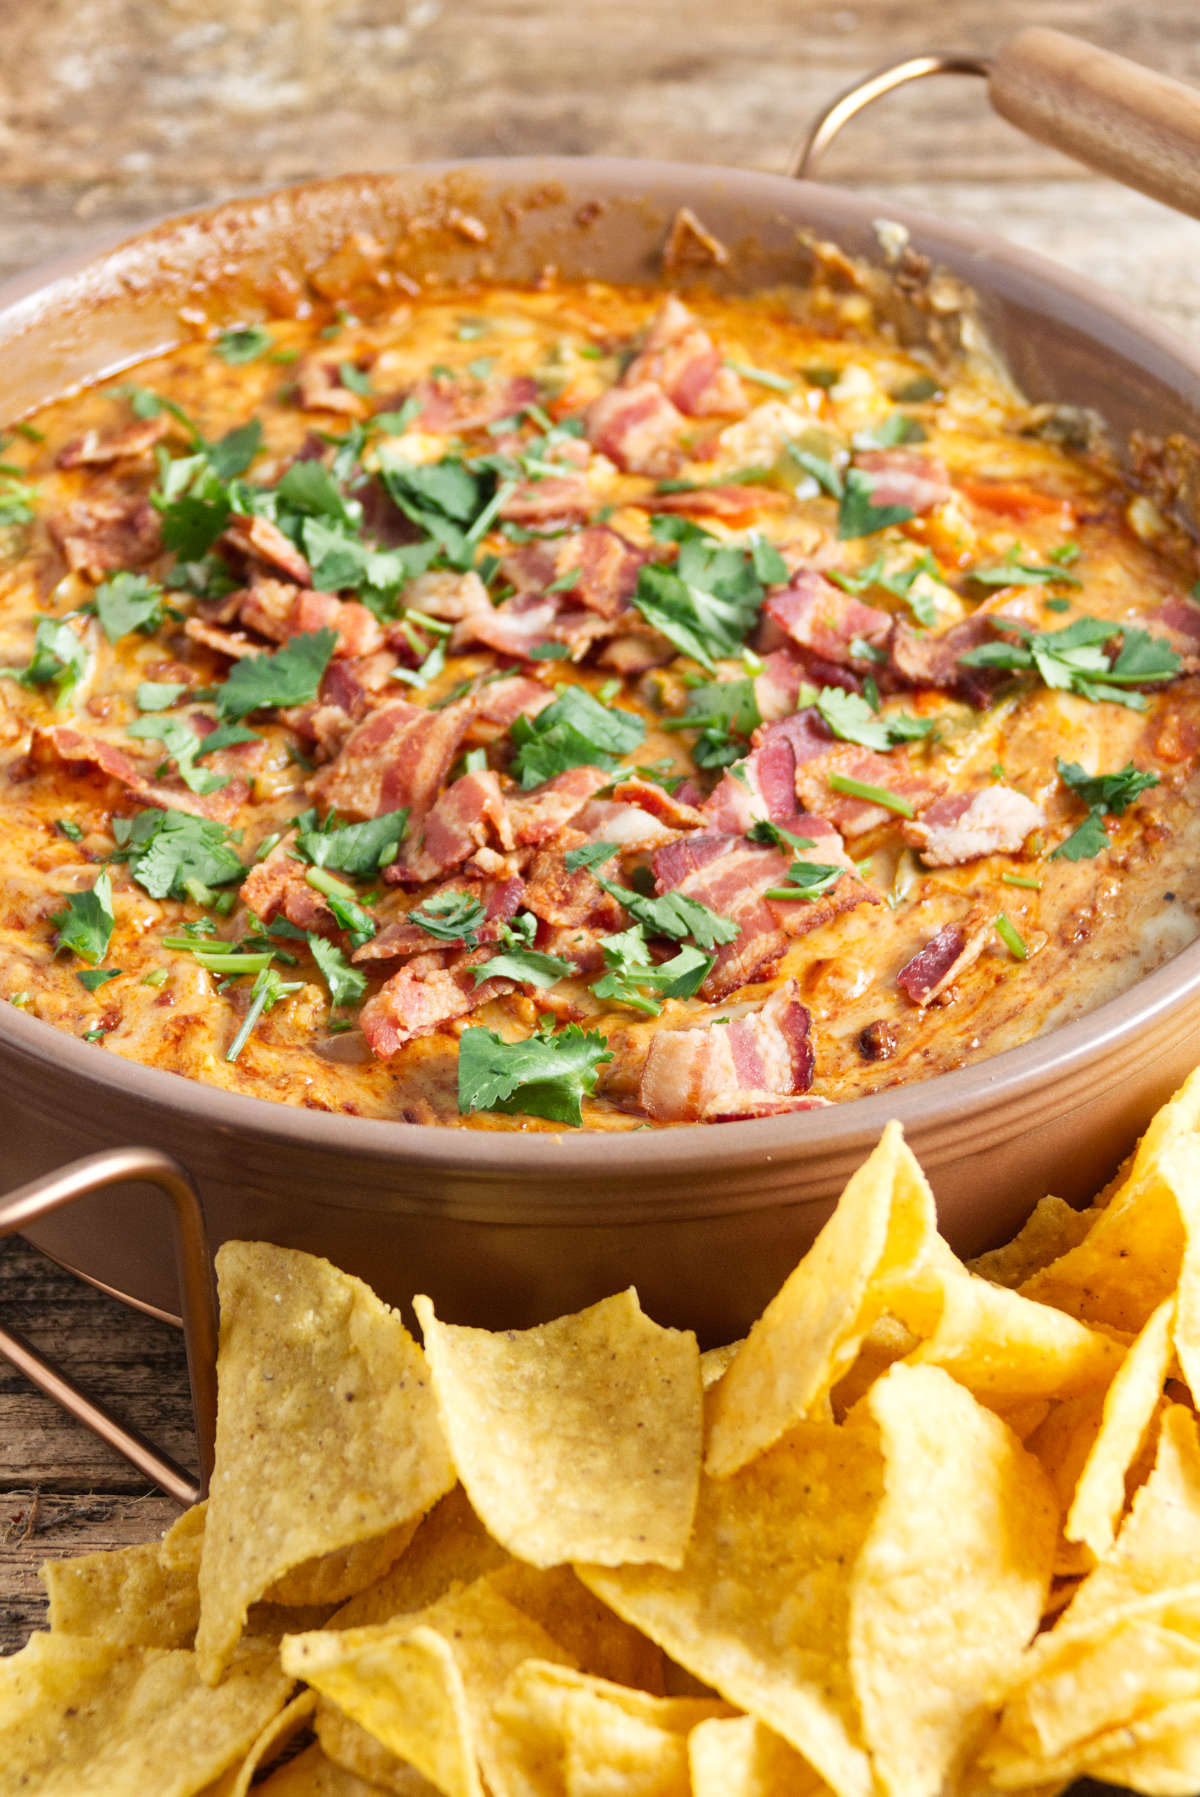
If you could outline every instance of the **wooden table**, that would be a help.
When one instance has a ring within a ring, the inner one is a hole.
[[[5,0],[0,12],[0,276],[173,210],[249,188],[342,170],[447,156],[544,151],[644,154],[783,170],[807,120],[839,89],[882,61],[929,47],[986,50],[1019,26],[1050,21],[1039,0],[944,0],[934,15],[924,0],[855,0],[818,6],[807,0],[573,0],[297,0],[286,9],[258,0]],[[825,177],[903,203],[971,220],[1072,265],[1174,327],[1200,331],[1200,225],[1092,177],[989,116],[979,84],[944,81],[904,92],[853,126],[825,163]],[[144,1539],[170,1522],[175,1509],[0,1362],[0,1652],[17,1645],[42,1614],[36,1568],[43,1558]],[[0,1315],[59,1359],[177,1458],[192,1457],[183,1348],[175,1333],[77,1285],[21,1242],[0,1242]],[[1200,86],[1195,0],[1059,0],[1052,22]]]

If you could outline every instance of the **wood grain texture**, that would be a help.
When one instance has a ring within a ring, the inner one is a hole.
[[[931,47],[992,51],[1008,33],[1048,20],[1043,0],[945,0],[933,13],[926,0],[740,0],[572,0],[295,0],[286,8],[261,0],[4,0],[0,8],[0,276],[135,229],[147,219],[244,190],[320,174],[441,157],[547,152],[646,155],[784,171],[806,124],[837,91],[882,62]],[[1199,224],[1094,177],[990,115],[980,83],[945,81],[901,92],[856,122],[829,155],[822,175],[890,202],[973,222],[1066,263],[1182,331],[1200,331]],[[168,1524],[176,1510],[0,1362],[0,1652],[16,1646],[43,1613],[36,1566],[48,1556],[147,1539]],[[171,1331],[82,1287],[23,1244],[0,1242],[0,1314],[180,1460],[193,1460],[182,1341]],[[1194,0],[1057,0],[1054,24],[1200,86],[1200,44]]]

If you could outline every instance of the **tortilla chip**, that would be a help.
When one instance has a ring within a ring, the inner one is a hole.
[[[344,1603],[331,1619],[331,1626],[340,1629],[373,1625],[422,1609],[441,1597],[510,1562],[508,1553],[491,1539],[471,1507],[461,1486],[455,1485],[424,1518],[406,1551],[380,1580]]]
[[[306,1729],[316,1708],[316,1693],[306,1690],[300,1692],[283,1710],[266,1725],[247,1753],[241,1767],[234,1773],[228,1786],[228,1797],[246,1797],[258,1773],[280,1755],[302,1729]]]
[[[1116,1741],[1110,1733],[1092,1743],[1085,1769],[1090,1776],[1138,1790],[1169,1793],[1171,1797],[1192,1797],[1200,1785],[1200,1699],[1162,1707],[1154,1715],[1122,1728]]]
[[[310,1255],[265,1244],[227,1243],[217,1256],[221,1301],[217,1443],[200,1575],[201,1612],[196,1646],[206,1678],[218,1679],[245,1624],[248,1607],[295,1570],[315,1560],[386,1539],[387,1552],[454,1481],[421,1351],[401,1322],[364,1284]],[[364,1570],[350,1553],[337,1571],[356,1580]],[[368,1551],[367,1579],[379,1573],[378,1556]],[[336,1576],[324,1594],[350,1595]]]
[[[663,1694],[664,1657],[660,1647],[621,1619],[584,1586],[570,1567],[541,1569],[513,1560],[504,1568],[489,1575],[488,1583],[510,1603],[541,1626],[584,1673],[656,1695]]]
[[[1058,1197],[1048,1195],[1039,1202],[1018,1234],[1010,1242],[978,1256],[967,1263],[970,1271],[996,1284],[1012,1289],[1018,1289],[1037,1273],[1080,1243],[1096,1221],[1096,1211],[1077,1209]]]
[[[1063,1530],[1069,1539],[1085,1544],[1098,1559],[1111,1548],[1126,1501],[1126,1476],[1147,1437],[1159,1405],[1172,1360],[1171,1332],[1175,1305],[1167,1300],[1155,1311],[1128,1352],[1105,1396],[1100,1427],[1079,1477]]]
[[[897,1365],[880,1380],[863,1405],[879,1428],[885,1464],[884,1496],[850,1577],[850,1665],[867,1745],[879,1777],[890,1794],[930,1797],[951,1786],[992,1712],[994,1694],[1009,1681],[1038,1625],[1049,1589],[1059,1520],[1054,1494],[1043,1470],[1003,1423],[939,1368]]]
[[[1029,1280],[1022,1288],[1026,1295],[1092,1324],[1105,1324],[1133,1335],[1140,1332],[1159,1305],[1173,1295],[1179,1278],[1185,1246],[1185,1224],[1175,1192],[1162,1167],[1164,1153],[1178,1140],[1195,1152],[1200,1126],[1200,1069],[1155,1116],[1135,1152],[1127,1176],[1082,1242]]]
[[[702,1352],[700,1358],[700,1367],[702,1388],[706,1392],[721,1379],[743,1344],[739,1341],[720,1347],[712,1348]]]
[[[366,1730],[325,1699],[320,1699],[318,1705],[315,1727],[320,1747],[329,1760],[353,1773],[373,1789],[381,1789],[398,1797],[436,1797],[437,1788],[409,1763],[394,1754]]]
[[[850,1592],[846,1569],[854,1563],[869,1532],[883,1491],[883,1461],[874,1430],[807,1422],[797,1425],[783,1441],[728,1478],[703,1478],[692,1539],[682,1569],[577,1567],[583,1581],[627,1620],[662,1645],[671,1656],[730,1702],[760,1717],[809,1759],[841,1797],[870,1797],[875,1786],[861,1733],[849,1669]]]
[[[728,1477],[777,1442],[793,1424],[810,1415],[852,1364],[866,1335],[887,1306],[882,1290],[888,1279],[919,1263],[936,1233],[936,1215],[931,1191],[896,1122],[890,1123],[869,1159],[851,1177],[834,1212],[809,1251],[760,1318],[715,1391],[705,1468],[714,1477]]]
[[[192,1564],[184,1568],[164,1564],[162,1541],[46,1563],[39,1571],[49,1597],[48,1617],[50,1630],[135,1646],[174,1648],[191,1647],[199,1618],[198,1547]]]
[[[409,1762],[450,1797],[483,1797],[482,1775],[497,1793],[495,1702],[514,1668],[528,1658],[564,1661],[565,1655],[545,1632],[482,1581],[401,1621],[374,1627],[287,1637],[280,1652],[285,1671],[306,1680],[398,1757]]]
[[[725,1720],[711,1720],[700,1723],[689,1736],[688,1746],[693,1797],[822,1797],[828,1788],[811,1766],[783,1740],[753,1717],[746,1716]]]
[[[0,1794],[36,1792],[43,1797],[193,1797],[243,1756],[287,1700],[292,1681],[281,1671],[274,1649],[251,1644],[240,1649],[222,1684],[214,1690],[201,1679],[195,1655],[188,1651],[129,1646],[53,1634],[35,1634],[23,1651],[0,1663]]]
[[[555,1665],[530,1660],[515,1670],[496,1706],[500,1779],[505,1792],[557,1797],[689,1797],[687,1737],[691,1729],[707,1718],[730,1714],[726,1705],[709,1700],[661,1698]]]
[[[319,1745],[314,1744],[255,1788],[255,1797],[377,1797],[381,1787],[362,1778],[326,1757]],[[426,1787],[432,1797],[433,1787]]]
[[[702,1432],[699,1350],[693,1334],[659,1327],[644,1315],[632,1289],[577,1314],[527,1331],[496,1334],[440,1323],[428,1298],[415,1298],[443,1424],[466,1495],[492,1535],[518,1557],[543,1568],[575,1559],[605,1564],[653,1562],[677,1567],[682,1561],[696,1500]]]
[[[1173,1338],[1180,1369],[1195,1402],[1200,1402],[1200,1137],[1190,1136],[1175,1140],[1161,1153],[1160,1162],[1164,1175],[1170,1184],[1184,1220],[1185,1248],[1179,1276]]]

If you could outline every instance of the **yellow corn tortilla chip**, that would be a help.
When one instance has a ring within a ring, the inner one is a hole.
[[[384,1787],[372,1783],[326,1757],[319,1745],[313,1744],[289,1763],[275,1772],[262,1784],[255,1787],[255,1797],[375,1797]]]
[[[458,1473],[472,1505],[495,1539],[519,1557],[543,1568],[575,1559],[605,1564],[653,1562],[676,1567],[682,1560],[696,1500],[702,1432],[699,1350],[693,1334],[660,1327],[644,1315],[631,1289],[570,1317],[522,1332],[494,1333],[439,1323],[428,1298],[415,1298],[441,1415]]]
[[[456,1484],[422,1520],[412,1541],[392,1567],[377,1582],[349,1599],[331,1618],[331,1626],[341,1629],[377,1624],[424,1608],[449,1592],[509,1563],[510,1555],[491,1538],[475,1514],[461,1486]]]
[[[850,1665],[866,1740],[877,1775],[891,1797],[933,1797],[952,1786],[991,1713],[995,1693],[1010,1679],[1037,1628],[1049,1590],[1059,1519],[1054,1493],[1041,1467],[1003,1423],[939,1368],[897,1365],[884,1375],[863,1403],[879,1430],[885,1465],[884,1496],[850,1576]]]
[[[483,1777],[497,1797],[504,1797],[496,1776],[494,1704],[514,1667],[529,1658],[563,1661],[566,1656],[543,1630],[481,1580],[403,1621],[340,1632],[322,1632],[285,1638],[280,1654],[285,1671],[308,1682],[398,1757],[408,1761],[450,1797],[483,1797]]]
[[[1092,1324],[1104,1324],[1136,1335],[1144,1327],[1154,1310],[1175,1293],[1185,1249],[1185,1224],[1175,1192],[1163,1171],[1163,1156],[1176,1140],[1196,1147],[1200,1130],[1200,1069],[1155,1116],[1135,1152],[1126,1177],[1083,1241],[1025,1283],[1024,1294]]]
[[[193,1797],[239,1760],[287,1700],[292,1682],[281,1670],[273,1648],[250,1644],[239,1651],[222,1684],[214,1690],[201,1679],[194,1653],[92,1641],[58,1634],[36,1634],[21,1652],[0,1663],[0,1797],[167,1797]]]
[[[1200,1402],[1200,1134],[1174,1138],[1160,1153],[1160,1167],[1174,1194],[1184,1222],[1185,1245],[1177,1290],[1173,1338],[1180,1369],[1195,1402]]]
[[[1039,1202],[1020,1231],[1010,1242],[978,1256],[966,1263],[970,1271],[996,1284],[1012,1289],[1021,1287],[1038,1272],[1079,1244],[1091,1229],[1097,1214],[1094,1210],[1079,1210],[1056,1196],[1047,1196]]]
[[[883,1491],[883,1462],[875,1431],[806,1421],[795,1426],[780,1443],[728,1478],[703,1477],[693,1532],[684,1566],[676,1572],[656,1567],[576,1568],[592,1590],[726,1700],[757,1715],[805,1755],[841,1797],[873,1797],[875,1786],[861,1733],[849,1669],[850,1568],[868,1536]]]
[[[248,1608],[292,1572],[325,1555],[335,1556],[386,1537],[389,1550],[453,1483],[453,1471],[441,1433],[422,1352],[401,1322],[364,1284],[315,1257],[266,1244],[226,1243],[217,1256],[221,1304],[217,1442],[200,1573],[201,1616],[195,1644],[206,1678],[218,1678],[244,1626]],[[383,1570],[369,1552],[367,1579]],[[350,1594],[334,1581],[336,1596]]]
[[[327,1758],[354,1774],[373,1788],[381,1789],[398,1797],[436,1797],[437,1788],[408,1762],[395,1755],[372,1735],[325,1698],[318,1701],[315,1727],[318,1743]]]
[[[1172,1361],[1171,1333],[1175,1306],[1169,1299],[1157,1308],[1128,1352],[1105,1395],[1100,1426],[1081,1471],[1064,1527],[1068,1539],[1084,1544],[1098,1559],[1111,1548],[1126,1499],[1126,1475],[1146,1440],[1157,1410]]]
[[[702,1721],[687,1738],[693,1797],[822,1797],[829,1788],[802,1756],[754,1717],[746,1716],[723,1720]]]
[[[531,1660],[516,1668],[494,1709],[498,1726],[498,1762],[502,1787],[514,1797],[634,1797],[688,1797],[687,1735],[706,1718],[729,1715],[728,1707],[718,1701],[690,1698],[661,1698],[560,1666]]]
[[[507,1601],[542,1627],[582,1672],[654,1695],[663,1694],[664,1657],[660,1647],[621,1619],[588,1589],[568,1566],[540,1569],[512,1559],[505,1568],[488,1574],[488,1583]]]
[[[1092,1777],[1137,1790],[1164,1794],[1168,1797],[1193,1797],[1200,1784],[1200,1699],[1166,1706],[1150,1716],[1113,1733],[1093,1741],[1085,1770]]]
[[[51,1630],[137,1646],[173,1648],[192,1646],[199,1615],[198,1573],[200,1536],[191,1537],[190,1565],[184,1555],[165,1556],[162,1541],[46,1563],[39,1571],[49,1597],[48,1618]]]
[[[892,1122],[868,1160],[851,1176],[835,1211],[808,1252],[753,1328],[714,1392],[705,1468],[715,1477],[728,1477],[778,1441],[794,1423],[811,1414],[852,1364],[867,1333],[887,1306],[882,1292],[889,1278],[919,1263],[937,1232],[933,1195],[897,1124]]]
[[[315,1711],[317,1699],[315,1693],[305,1690],[296,1695],[277,1716],[270,1721],[252,1744],[240,1767],[227,1776],[228,1797],[246,1797],[260,1770],[279,1757],[302,1729],[306,1729]]]

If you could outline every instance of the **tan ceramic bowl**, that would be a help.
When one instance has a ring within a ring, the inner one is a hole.
[[[529,1324],[635,1283],[651,1313],[715,1340],[736,1336],[781,1283],[888,1118],[899,1117],[935,1188],[948,1238],[973,1252],[1010,1234],[1046,1190],[1077,1199],[1094,1192],[1200,1053],[1200,943],[1084,1019],[969,1069],[827,1110],[725,1125],[606,1135],[447,1130],[334,1116],[231,1095],[129,1062],[0,1005],[0,1105],[6,1189],[103,1146],[145,1144],[175,1153],[199,1183],[213,1245],[230,1236],[259,1236],[325,1253],[397,1301],[424,1289],[446,1317],[494,1326]],[[733,252],[722,278],[735,288],[807,276],[811,264],[797,234],[803,228],[877,262],[876,205],[823,187],[757,174],[641,162],[533,160],[432,168],[299,187],[168,222],[107,254],[46,270],[0,293],[0,415],[7,417],[179,340],[181,309],[201,306],[217,323],[262,316],[293,276],[301,284],[362,231],[397,249],[399,266],[449,277],[533,278],[548,263],[566,274],[642,281],[658,276],[663,238],[678,207],[688,204]],[[1097,407],[1120,442],[1135,428],[1200,436],[1200,359],[1069,274],[980,233],[901,213],[916,248],[972,285],[987,330],[1030,397]],[[162,1313],[178,1309],[162,1198],[134,1187],[89,1199],[38,1224],[32,1239],[70,1267]]]

